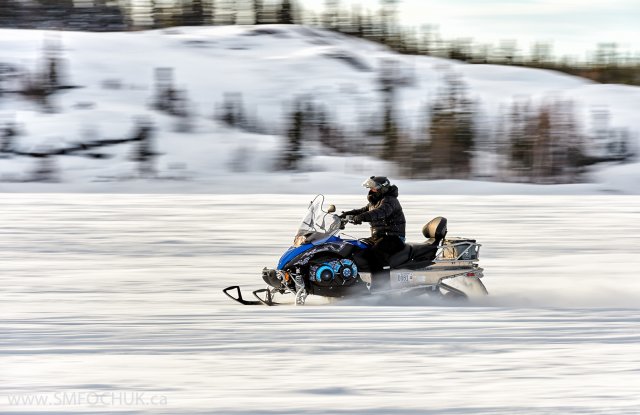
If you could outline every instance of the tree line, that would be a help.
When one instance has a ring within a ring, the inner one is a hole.
[[[79,30],[132,30],[181,26],[225,25],[300,24],[323,28],[381,43],[400,53],[448,58],[472,63],[514,65],[554,70],[587,78],[600,83],[616,83],[640,85],[640,56],[621,52],[615,43],[600,43],[585,61],[553,56],[553,45],[543,42],[534,43],[528,52],[521,50],[515,42],[506,40],[497,45],[479,44],[470,39],[443,39],[434,26],[426,25],[420,28],[404,27],[398,20],[398,0],[380,0],[377,9],[369,10],[357,5],[349,9],[343,6],[340,0],[325,0],[325,11],[319,12],[305,9],[295,0],[88,0],[36,0],[29,2],[14,0],[1,0],[0,5],[0,27],[53,28]]]
[[[550,96],[538,103],[522,97],[503,107],[495,122],[489,126],[484,124],[482,102],[470,96],[467,85],[461,75],[450,69],[442,71],[442,86],[436,95],[422,110],[421,127],[412,132],[403,123],[404,115],[397,102],[398,89],[403,87],[393,75],[393,69],[386,68],[378,76],[379,92],[383,106],[362,127],[351,132],[337,121],[335,115],[327,111],[325,106],[308,96],[296,97],[284,117],[288,121],[283,131],[285,141],[279,168],[286,170],[304,170],[307,158],[314,143],[321,143],[324,149],[340,154],[346,153],[370,156],[386,160],[394,166],[396,176],[417,179],[479,179],[544,184],[581,182],[591,166],[598,163],[617,163],[633,160],[637,157],[636,137],[626,128],[612,125],[606,108],[594,108],[591,121],[594,127],[590,133],[575,116],[576,110],[572,101]]]

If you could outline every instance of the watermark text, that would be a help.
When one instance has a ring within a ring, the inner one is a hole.
[[[141,391],[58,391],[54,392],[22,393],[4,394],[0,395],[9,406],[20,407],[20,406],[55,407],[139,407],[166,406],[168,403],[167,396],[153,392]]]

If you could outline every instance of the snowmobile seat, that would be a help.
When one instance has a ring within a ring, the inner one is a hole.
[[[389,260],[391,268],[398,268],[411,261],[416,262],[433,261],[437,253],[438,247],[444,239],[447,233],[447,219],[443,217],[436,217],[425,225],[422,230],[423,234],[428,240],[421,244],[405,244],[403,250],[391,256]]]
[[[392,255],[389,259],[389,263],[391,268],[395,268],[407,262],[411,259],[412,255],[412,245],[408,244],[405,244],[404,248],[400,251]]]
[[[417,261],[431,261],[435,258],[437,251],[437,245],[435,246],[428,242],[421,244],[414,244],[412,247],[412,260]]]
[[[433,261],[437,253],[438,246],[440,245],[446,236],[447,232],[447,219],[443,217],[436,217],[425,225],[422,230],[423,234],[427,239],[426,243],[413,245],[412,261]]]
[[[425,225],[422,230],[423,235],[427,238],[427,243],[433,246],[437,247],[442,241],[446,237],[447,231],[447,219],[443,217],[436,217]]]
[[[435,257],[437,250],[437,246],[434,246],[429,243],[423,243],[421,244],[405,244],[403,250],[391,256],[389,260],[390,266],[392,268],[402,268],[403,265],[412,262],[417,262],[432,261]]]

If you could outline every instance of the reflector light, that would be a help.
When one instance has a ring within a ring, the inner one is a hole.
[[[473,272],[469,272],[465,275],[468,277],[474,277],[477,275]]]

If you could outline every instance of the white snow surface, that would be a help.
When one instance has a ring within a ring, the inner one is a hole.
[[[490,296],[463,304],[428,302],[340,301],[330,304],[318,299],[307,306],[251,307],[234,304],[220,290],[234,283],[249,289],[262,288],[260,269],[273,266],[290,242],[310,197],[290,195],[149,195],[5,194],[0,200],[0,278],[1,283],[0,356],[2,360],[0,406],[1,413],[254,414],[640,414],[640,280],[636,277],[640,264],[640,199],[636,196],[401,196],[408,221],[408,241],[420,241],[422,224],[438,214],[449,218],[449,236],[475,237],[482,245],[480,255]],[[363,205],[363,197],[326,195],[340,210]],[[10,397],[35,395],[49,399],[47,404],[11,404]],[[366,228],[349,227],[346,233],[364,237]],[[134,393],[143,394],[140,402],[127,402]]]
[[[108,160],[90,160],[72,156],[58,157],[62,182],[49,184],[0,182],[1,192],[264,193],[307,193],[310,187],[326,192],[353,193],[355,183],[372,174],[396,176],[394,166],[357,154],[338,156],[319,146],[308,146],[305,173],[274,173],[274,164],[282,152],[283,113],[295,97],[305,94],[326,105],[342,125],[358,130],[380,112],[381,98],[377,82],[382,64],[393,60],[397,69],[396,76],[407,81],[398,94],[404,126],[414,133],[424,127],[425,106],[443,85],[443,68],[451,68],[463,76],[471,95],[481,102],[482,122],[491,134],[497,131],[500,111],[516,99],[527,99],[536,105],[555,98],[571,100],[576,104],[576,116],[588,135],[594,127],[590,117],[594,109],[608,108],[611,128],[625,128],[637,138],[640,131],[640,87],[595,84],[586,80],[551,71],[492,65],[470,65],[438,58],[398,55],[377,44],[327,31],[298,26],[269,25],[170,29],[130,33],[54,32],[0,29],[0,63],[18,65],[33,71],[42,66],[44,40],[58,39],[62,48],[67,83],[81,87],[60,93],[54,100],[55,113],[43,113],[37,105],[8,94],[0,98],[0,121],[16,121],[27,134],[18,138],[22,150],[54,148],[82,140],[131,137],[135,118],[148,115],[156,125],[159,175],[165,179],[153,182],[131,179],[135,171],[130,144],[116,146],[106,151],[114,157]],[[455,194],[596,194],[609,192],[639,194],[640,164],[601,168],[588,178],[591,183],[565,186],[539,186],[481,182],[447,181],[402,183],[404,193]],[[193,133],[176,133],[176,119],[150,109],[154,88],[154,70],[160,67],[173,67],[176,87],[186,89],[195,116]],[[212,119],[215,106],[222,104],[224,93],[241,93],[248,114],[261,120],[270,134],[261,135],[230,129]],[[0,178],[18,180],[28,175],[36,162],[27,158],[0,159]],[[121,89],[105,89],[105,84],[120,83]]]

